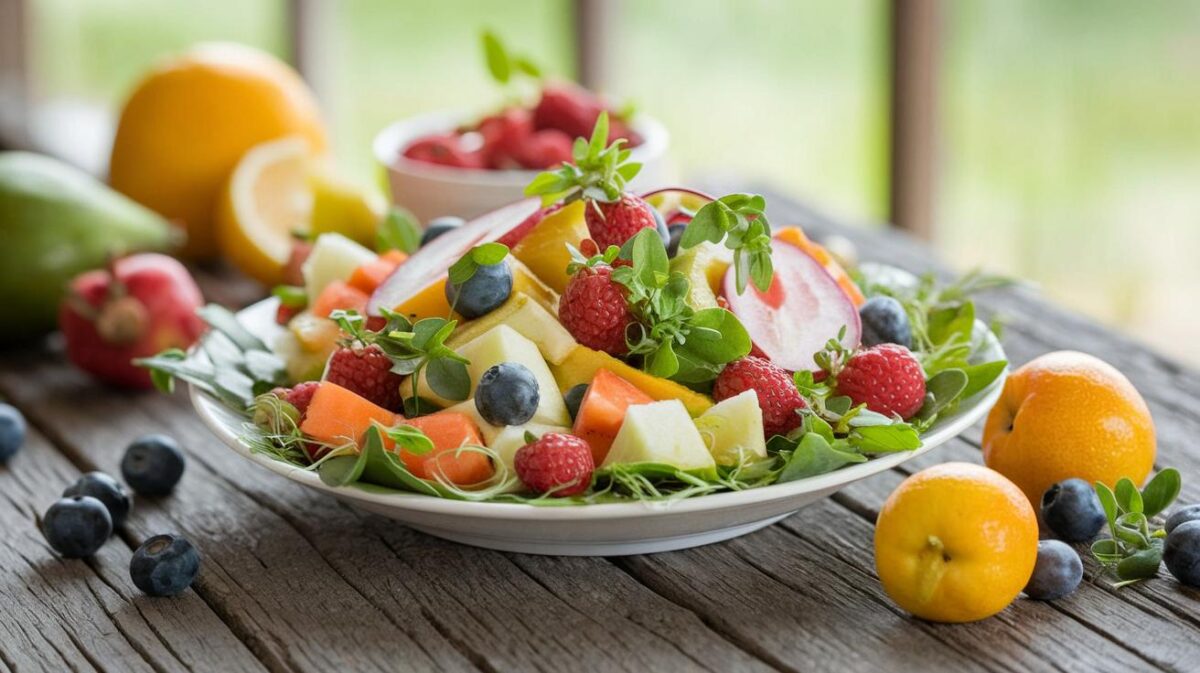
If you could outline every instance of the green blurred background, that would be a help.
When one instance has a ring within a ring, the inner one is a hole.
[[[1200,284],[1200,90],[1200,1],[1172,0],[1138,3],[1115,0],[960,0],[946,3],[941,92],[940,176],[934,243],[947,260],[964,269],[977,266],[1034,280],[1050,295],[1194,363],[1200,363],[1200,323],[1189,313]],[[885,218],[887,203],[887,1],[626,0],[614,32],[611,95],[634,100],[640,109],[663,120],[673,132],[673,155],[684,175],[718,172],[776,184],[826,210],[869,227]],[[572,8],[566,0],[398,2],[394,0],[349,0],[328,6],[329,25],[324,26],[322,103],[331,120],[338,162],[364,182],[375,180],[369,140],[384,125],[406,115],[443,107],[488,107],[500,100],[482,65],[477,43],[479,29],[488,26],[557,75],[573,75]],[[227,39],[257,45],[284,57],[289,52],[286,9],[282,0],[149,1],[145,0],[34,0],[34,92],[48,110],[99,110],[95,125],[101,136],[129,87],[153,59],[200,40]],[[103,155],[107,136],[87,151]]]

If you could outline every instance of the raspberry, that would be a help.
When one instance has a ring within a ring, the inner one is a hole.
[[[637,196],[625,192],[617,202],[588,201],[585,210],[585,219],[591,236],[602,251],[611,245],[621,246],[644,228],[657,228],[657,221],[648,204]]]
[[[851,357],[836,377],[836,390],[838,394],[849,397],[855,405],[866,404],[869,410],[890,416],[896,414],[906,420],[918,412],[923,404],[926,390],[924,371],[919,361],[907,348],[893,344],[882,344],[859,352]]]
[[[401,398],[399,385],[403,377],[391,371],[392,362],[383,351],[376,346],[370,345],[365,347],[343,347],[334,352],[328,363],[325,380],[340,385],[379,406],[392,411],[398,411],[401,407]]]
[[[585,346],[617,356],[625,355],[628,351],[625,335],[628,325],[634,321],[627,304],[623,288],[611,279],[612,268],[607,266],[584,267],[573,276],[561,298],[558,312],[560,321],[576,340]]]
[[[764,435],[768,438],[777,435],[785,435],[800,425],[801,418],[797,411],[807,406],[788,372],[764,359],[752,356],[748,356],[727,365],[715,381],[713,392],[714,400],[721,401],[750,389],[755,391],[763,416]]]
[[[520,480],[531,490],[537,493],[547,493],[555,497],[566,497],[581,494],[590,487],[594,464],[590,447],[586,441],[574,435],[558,433],[549,433],[516,451],[514,461],[515,469]]]
[[[319,382],[315,381],[309,381],[298,384],[290,390],[286,390],[286,394],[282,396],[283,400],[295,407],[299,413],[302,421],[314,395],[319,387]]]
[[[427,136],[416,141],[404,150],[403,156],[413,160],[453,167],[462,168],[483,169],[484,165],[482,153],[465,150],[462,146],[460,137],[454,134]]]

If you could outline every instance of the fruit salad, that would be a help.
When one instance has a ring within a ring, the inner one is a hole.
[[[460,169],[493,170],[536,170],[554,167],[572,160],[572,145],[575,138],[587,135],[602,112],[609,113],[612,137],[623,139],[629,148],[640,144],[642,140],[629,124],[630,110],[614,110],[595,93],[572,83],[543,81],[540,69],[525,57],[510,53],[494,34],[484,33],[483,48],[490,74],[507,92],[507,102],[499,110],[476,121],[446,132],[427,135],[416,139],[400,152],[405,159]],[[531,98],[518,89],[523,83],[537,88],[536,102],[526,102]]]
[[[527,199],[470,222],[444,222],[407,252],[369,249],[336,233],[319,235],[302,267],[303,285],[278,289],[281,336],[269,342],[246,330],[230,312],[211,305],[200,313],[213,329],[192,353],[173,351],[142,361],[162,387],[184,378],[248,417],[243,440],[252,450],[318,473],[331,486],[363,485],[462,500],[559,504],[673,499],[752,488],[812,477],[888,453],[918,449],[923,431],[1002,375],[1006,363],[978,361],[984,339],[969,296],[993,281],[973,274],[952,285],[846,268],[798,227],[774,227],[758,194],[731,194],[717,198],[682,188],[637,195],[625,188],[639,170],[621,137],[610,142],[610,119],[601,112],[589,137],[573,143],[570,161],[530,182]]]

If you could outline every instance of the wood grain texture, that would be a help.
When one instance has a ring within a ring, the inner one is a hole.
[[[75,666],[83,670],[138,671],[260,671],[266,670],[237,637],[199,597],[189,591],[175,599],[156,599],[144,596],[132,585],[128,572],[131,550],[119,536],[109,541],[94,558],[84,560],[62,559],[48,547],[38,527],[42,513],[80,473],[39,434],[32,430],[23,449],[7,467],[0,467],[0,527],[6,532],[0,552],[0,659],[11,669],[56,671]]]

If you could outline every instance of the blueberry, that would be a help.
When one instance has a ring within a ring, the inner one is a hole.
[[[478,411],[484,420],[494,426],[522,425],[527,422],[534,416],[540,401],[540,392],[537,380],[529,369],[520,363],[504,362],[491,367],[480,377],[475,393],[475,403]]]
[[[419,245],[423,247],[439,236],[461,226],[465,222],[463,218],[451,216],[443,216],[431,220],[422,234],[420,240]]]
[[[172,596],[180,593],[192,584],[199,570],[200,557],[194,546],[185,537],[167,534],[152,537],[140,546],[133,555],[130,564],[130,576],[135,585],[146,594],[153,596]]]
[[[506,301],[512,293],[513,275],[507,259],[495,264],[478,266],[473,276],[459,286],[447,281],[445,285],[445,296],[450,305],[465,318],[472,319],[480,317],[494,310]]]
[[[183,452],[172,438],[162,435],[147,435],[136,440],[127,448],[121,464],[121,469],[124,480],[139,494],[149,496],[159,496],[169,494],[180,479],[184,471],[185,461]]]
[[[1098,498],[1092,486],[1082,479],[1072,478],[1052,485],[1043,495],[1041,506],[1042,519],[1058,538],[1070,542],[1084,542],[1093,539],[1107,520]]]
[[[574,420],[578,414],[581,405],[588,388],[588,384],[579,384],[569,389],[564,395],[564,399],[566,406],[572,420]]]
[[[1193,504],[1178,508],[1170,515],[1165,524],[1165,531],[1169,534],[1177,527],[1189,521],[1200,520],[1200,504]]]
[[[63,497],[78,496],[90,496],[99,500],[105,505],[109,512],[113,528],[121,526],[125,520],[131,506],[131,499],[124,487],[112,477],[102,472],[95,471],[87,473],[79,477],[76,482],[63,491]]]
[[[669,257],[675,257],[678,253],[680,244],[683,234],[687,227],[687,224],[674,224],[669,226],[669,241],[667,245],[667,250]]]
[[[42,531],[50,546],[67,558],[81,558],[93,555],[112,534],[113,524],[108,510],[104,503],[93,497],[80,495],[60,499],[49,508],[43,517]]]
[[[1065,543],[1057,540],[1041,540],[1038,544],[1037,560],[1032,574],[1024,590],[1030,598],[1038,600],[1054,600],[1072,593],[1078,586],[1082,578],[1083,569],[1081,559],[1074,549]]]
[[[1163,559],[1169,571],[1182,583],[1189,586],[1200,587],[1200,521],[1187,521],[1180,524],[1167,536],[1163,551]]]
[[[22,414],[15,408],[7,404],[0,403],[0,464],[6,463],[22,446],[25,438],[26,430],[26,423]]]
[[[862,324],[862,342],[864,346],[873,346],[885,343],[899,344],[911,348],[912,344],[912,337],[910,321],[902,305],[894,298],[886,296],[877,296],[869,299],[861,306],[859,311]]]

